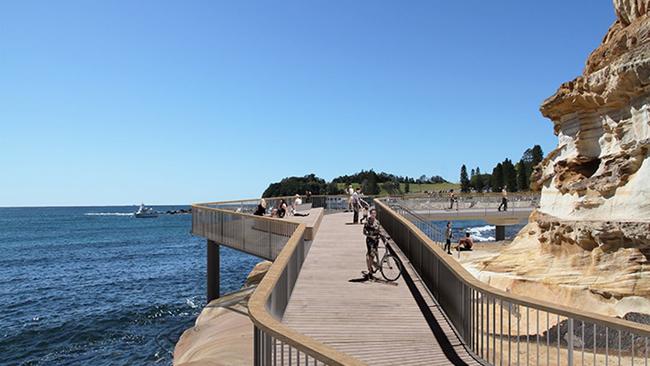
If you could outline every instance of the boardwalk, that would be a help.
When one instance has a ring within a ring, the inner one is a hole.
[[[460,357],[469,364],[479,364],[463,352],[464,348],[458,345],[458,339],[447,326],[443,325],[443,331],[451,340],[455,340],[454,350],[447,349],[447,356],[441,347],[403,278],[392,284],[381,282],[348,282],[361,277],[361,270],[365,269],[365,242],[361,225],[347,225],[351,220],[351,213],[338,213],[325,216],[301,271],[282,321],[297,331],[359,359],[370,365],[431,365],[452,364],[448,357],[449,352],[460,351]]]

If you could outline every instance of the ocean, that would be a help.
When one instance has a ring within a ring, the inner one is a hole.
[[[191,327],[205,303],[205,240],[190,235],[191,215],[162,215],[157,218],[137,219],[130,214],[136,210],[135,206],[96,207],[0,208],[0,348],[0,365],[167,365],[171,364],[173,348],[183,330]],[[239,289],[250,271],[260,259],[222,246],[221,253],[221,292],[226,293]],[[187,208],[182,206],[155,206],[154,210],[163,211]]]
[[[496,231],[496,227],[481,220],[457,220],[452,222],[452,228],[453,240],[457,242],[459,238],[464,237],[466,232],[469,232],[474,242],[491,242],[495,241]],[[505,231],[506,240],[512,240],[524,226],[524,224],[519,224],[515,225],[510,225],[506,226]],[[431,221],[432,224],[444,233],[446,228],[447,221]]]

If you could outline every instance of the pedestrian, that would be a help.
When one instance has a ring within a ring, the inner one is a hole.
[[[351,184],[350,184],[346,190],[346,192],[344,193],[348,194],[348,212],[351,211],[352,211],[352,202],[353,196],[355,192]]]
[[[454,191],[454,189],[450,189],[449,196],[450,202],[450,206],[449,208],[450,210],[453,209],[453,206],[457,199],[456,200],[456,195]]]
[[[356,188],[358,189],[352,194],[352,198],[351,202],[353,213],[353,224],[358,224],[359,222],[359,212],[361,208],[360,195],[360,188]]]
[[[446,227],[445,235],[446,239],[444,249],[448,254],[452,254],[450,248],[451,250],[451,243],[453,234],[452,233],[452,228],[451,221],[448,221]]]
[[[503,207],[503,211],[507,211],[508,201],[507,192],[506,187],[503,187],[502,192],[502,198],[501,203],[498,208],[499,213]]]
[[[281,199],[280,203],[277,209],[277,216],[280,218],[284,218],[287,212],[288,205],[284,199]]]
[[[266,209],[267,205],[265,199],[260,199],[260,200],[255,212],[254,211],[254,215],[259,216],[264,216],[266,212]]]

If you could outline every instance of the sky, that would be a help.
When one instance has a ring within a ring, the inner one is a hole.
[[[598,46],[615,18],[611,1],[575,0],[518,1],[513,0],[419,1],[120,1],[0,1],[0,206],[146,204],[175,204],[258,197],[269,184],[287,176],[300,176],[313,173],[327,180],[367,168],[405,176],[438,175],[457,182],[461,164],[487,171],[506,157],[517,161],[525,149],[539,143],[547,153],[557,144],[550,121],[541,116],[538,106],[564,82],[579,76],[590,52]]]

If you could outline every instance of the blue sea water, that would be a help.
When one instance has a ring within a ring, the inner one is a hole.
[[[466,232],[469,232],[472,239],[476,242],[490,242],[495,241],[496,231],[496,227],[481,220],[457,220],[452,222],[452,232],[454,240],[464,237]],[[524,226],[523,224],[518,224],[516,225],[510,225],[506,226],[505,231],[506,240],[510,240],[514,238]],[[447,221],[431,221],[430,223],[442,233],[445,233]]]
[[[137,207],[114,207],[0,208],[0,365],[128,365],[171,364],[173,347],[183,330],[192,326],[205,301],[205,240],[190,235],[191,215],[163,215],[154,219],[137,219],[130,215]],[[241,287],[246,275],[260,259],[226,248],[221,248],[221,292],[234,291]],[[153,207],[159,211],[184,208],[180,206]]]

